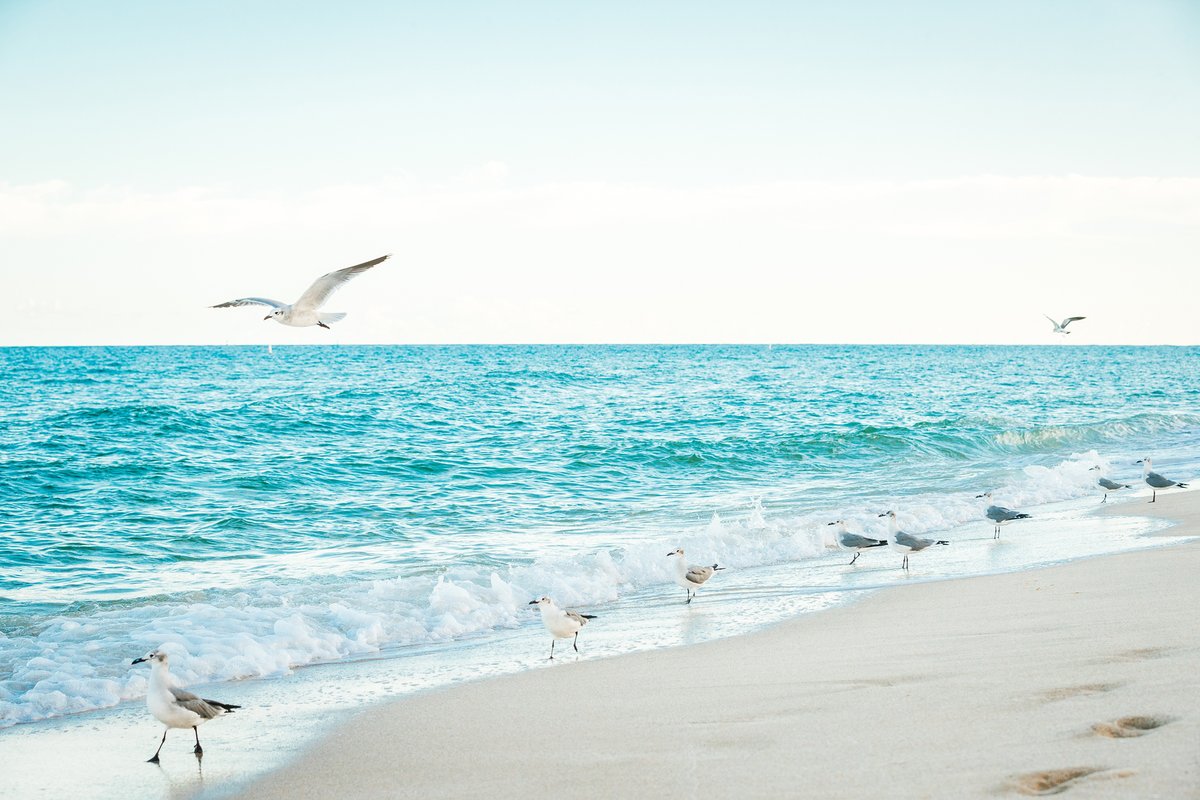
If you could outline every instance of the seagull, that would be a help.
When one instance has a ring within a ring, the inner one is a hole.
[[[146,701],[149,711],[166,726],[160,745],[148,763],[159,763],[159,754],[170,728],[192,728],[196,738],[194,752],[199,758],[204,752],[199,742],[197,727],[204,722],[242,707],[240,706],[201,698],[196,695],[173,686],[169,671],[168,654],[160,649],[132,661],[132,665],[149,661],[151,670]]]
[[[1152,498],[1151,503],[1156,502],[1156,491],[1160,488],[1169,488],[1175,486],[1182,488],[1187,488],[1187,484],[1176,482],[1168,479],[1153,471],[1151,459],[1148,457],[1135,463],[1140,464],[1144,464],[1144,480],[1152,489]]]
[[[1047,315],[1043,315],[1055,326],[1053,332],[1066,335],[1070,335],[1071,331],[1067,330],[1067,326],[1072,322],[1086,319],[1086,317],[1078,316],[1074,316],[1066,318],[1060,323],[1051,318]]]
[[[849,564],[853,565],[861,553],[861,549],[884,546],[888,544],[887,540],[879,540],[852,533],[848,531],[844,520],[838,520],[827,524],[831,526],[838,526],[838,530],[835,536],[835,540],[839,549],[846,551],[854,551],[855,555]]]
[[[1107,499],[1107,493],[1111,491],[1115,491],[1126,488],[1131,488],[1131,485],[1118,483],[1106,477],[1100,476],[1097,482],[1100,487],[1104,490],[1104,496],[1101,503],[1106,503]],[[1096,471],[1100,470],[1100,466],[1095,466],[1090,469]]]
[[[360,264],[328,273],[315,280],[296,302],[291,305],[267,298],[255,297],[242,298],[215,305],[210,308],[223,308],[259,305],[271,307],[273,311],[265,317],[263,321],[273,319],[281,324],[296,327],[318,326],[330,330],[328,323],[340,321],[347,315],[341,312],[319,313],[319,309],[335,291],[352,278],[390,258],[390,254]]]
[[[899,529],[896,513],[892,510],[879,515],[879,517],[888,517],[891,534],[891,538],[888,542],[890,548],[904,555],[902,568],[908,570],[909,553],[918,552],[934,545],[949,545],[950,541],[942,540],[937,540],[915,537]]]
[[[698,589],[702,585],[717,571],[725,569],[715,564],[708,566],[687,565],[684,556],[684,551],[681,547],[666,556],[678,556],[680,560],[676,561],[676,582],[685,589],[687,596],[686,604],[690,604]]]
[[[530,601],[529,605],[539,605],[543,623],[552,635],[552,645],[549,659],[554,660],[554,644],[557,639],[574,637],[573,647],[578,653],[577,638],[579,632],[588,620],[595,619],[595,615],[582,614],[572,610],[559,609],[548,596],[544,596],[537,600]]]
[[[989,505],[986,509],[984,513],[994,523],[994,539],[1000,538],[1000,530],[1002,525],[1014,520],[1032,518],[1030,514],[1015,511],[1003,506]],[[985,499],[990,500],[993,492],[989,492],[976,496],[976,499]]]

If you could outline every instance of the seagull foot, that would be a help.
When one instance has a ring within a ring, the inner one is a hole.
[[[199,756],[203,754],[203,749],[198,743],[194,748],[193,753]]]
[[[146,763],[160,764],[159,756],[156,754],[146,761]]]

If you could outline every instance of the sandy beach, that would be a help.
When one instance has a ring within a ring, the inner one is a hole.
[[[882,591],[848,607],[807,616],[749,635],[692,646],[599,660],[563,659],[551,668],[462,685],[372,708],[340,728],[289,766],[248,787],[245,798],[355,797],[513,797],[563,796],[756,797],[966,797],[1062,793],[1080,797],[1200,797],[1200,628],[1196,607],[1200,544],[1189,542],[1166,548],[1102,557],[1042,570],[900,587]],[[1200,492],[1167,493],[1153,506],[1142,499],[1095,513],[1165,517],[1181,522],[1163,536],[1200,535]]]

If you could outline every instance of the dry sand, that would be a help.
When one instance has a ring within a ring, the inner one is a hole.
[[[886,797],[952,798],[1066,793],[1073,797],[1200,798],[1200,543],[1104,557],[1038,571],[908,586],[880,592],[850,607],[809,615],[751,635],[680,648],[560,665],[409,698],[368,710],[289,766],[250,787],[246,798],[387,797]],[[1167,493],[1153,506],[1141,499],[1099,513],[1148,514],[1181,521],[1167,535],[1200,534],[1200,492]]]

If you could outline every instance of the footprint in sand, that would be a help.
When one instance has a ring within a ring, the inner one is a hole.
[[[1043,702],[1052,702],[1077,697],[1109,692],[1121,687],[1122,683],[1092,683],[1049,690],[1038,695]]]
[[[1059,794],[1068,790],[1080,780],[1089,776],[1105,773],[1101,778],[1123,778],[1135,774],[1130,770],[1108,773],[1104,767],[1073,767],[1035,772],[1017,776],[1012,785],[1021,794],[1036,796]]]
[[[1096,734],[1110,738],[1130,738],[1144,735],[1173,721],[1172,717],[1158,716],[1127,716],[1108,722],[1095,723],[1091,728]]]

